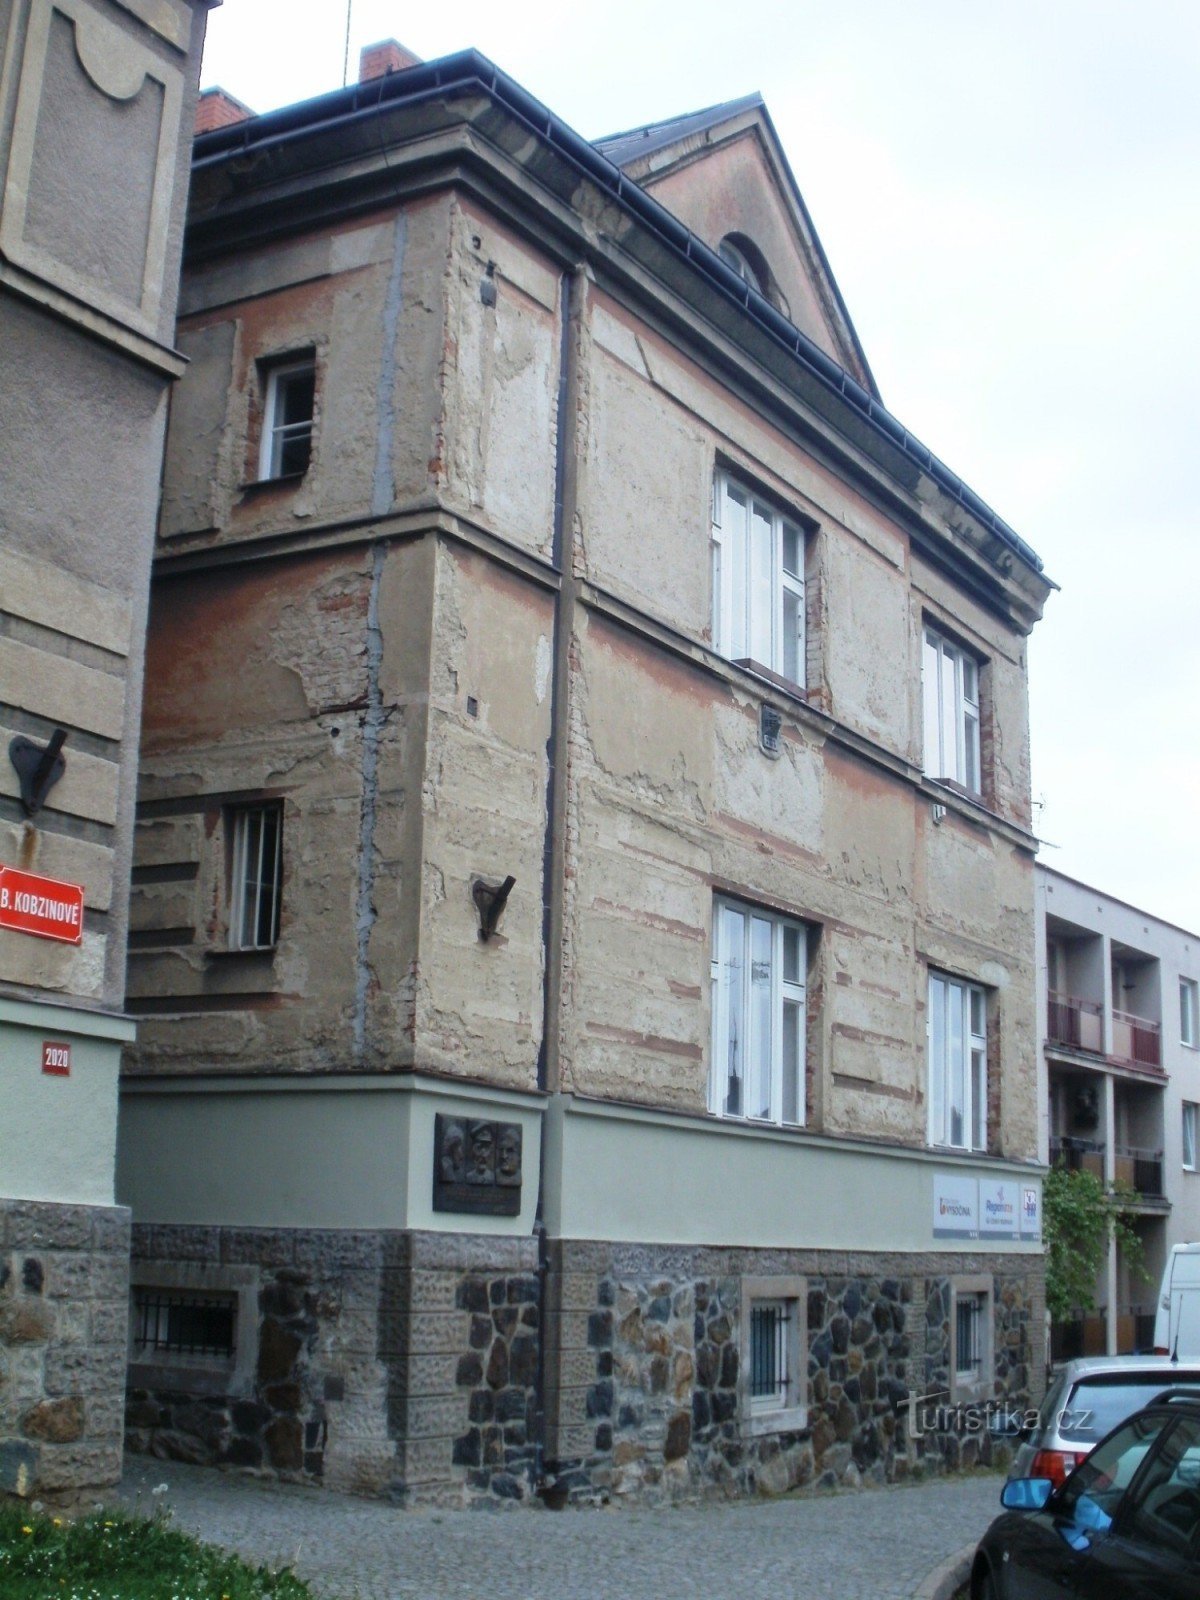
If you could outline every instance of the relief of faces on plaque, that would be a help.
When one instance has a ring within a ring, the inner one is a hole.
[[[519,1124],[500,1124],[498,1135],[496,1161],[496,1183],[501,1186],[520,1186],[522,1175],[522,1131]]]
[[[438,1172],[441,1183],[458,1184],[465,1180],[466,1162],[466,1126],[462,1120],[438,1117],[441,1137],[438,1164]]]
[[[496,1180],[496,1125],[489,1121],[475,1121],[468,1124],[467,1133],[468,1137],[466,1179],[467,1183],[473,1185],[493,1185]]]

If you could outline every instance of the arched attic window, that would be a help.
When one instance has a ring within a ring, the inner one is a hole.
[[[791,316],[786,300],[776,285],[766,261],[758,247],[744,234],[732,233],[724,236],[718,246],[718,255],[730,267],[753,289],[762,295],[786,316]]]

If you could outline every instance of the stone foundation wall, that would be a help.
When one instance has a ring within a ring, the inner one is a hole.
[[[0,1199],[0,1492],[65,1500],[120,1480],[122,1462],[122,1401],[125,1382],[130,1224],[128,1210]]]
[[[133,1238],[135,1280],[166,1283],[188,1262],[193,1286],[239,1294],[238,1352],[224,1368],[133,1356],[127,1413],[127,1447],[164,1458],[243,1466],[419,1504],[525,1500],[533,1493],[539,1317],[536,1244],[533,1240],[427,1233],[356,1232],[137,1226]]]
[[[544,1330],[535,1240],[428,1233],[355,1233],[155,1227],[134,1229],[134,1281],[177,1276],[240,1295],[239,1349],[224,1375],[181,1364],[169,1372],[135,1359],[129,1396],[127,1444],[163,1457],[245,1466],[416,1504],[520,1503],[542,1494],[552,1504],[618,1499],[653,1504],[711,1493],[734,1495],[887,1482],[993,1459],[998,1449],[990,1435],[910,1427],[909,1402],[943,1387],[951,1360],[951,1280],[985,1281],[992,1293],[993,1396],[1023,1409],[1041,1398],[1036,1350],[1043,1297],[1041,1258],[980,1255],[884,1256],[557,1242],[550,1244]],[[769,1296],[776,1281],[797,1326],[796,1388],[781,1421],[753,1409],[747,1393],[748,1296]],[[538,1371],[544,1333],[545,1473],[539,1457]]]
[[[623,1496],[650,1504],[702,1493],[775,1493],[802,1486],[857,1486],[992,1460],[1000,1447],[986,1434],[922,1432],[910,1438],[908,1401],[938,1386],[950,1364],[949,1276],[987,1276],[993,1292],[994,1395],[1023,1409],[1041,1397],[1036,1355],[1044,1293],[1041,1259],[970,1254],[891,1257],[814,1252],[684,1249],[569,1242],[552,1245],[549,1287],[546,1466],[555,1499],[584,1501]],[[807,1412],[801,1424],[777,1430],[751,1424],[743,1363],[743,1279],[803,1280],[804,1353]]]

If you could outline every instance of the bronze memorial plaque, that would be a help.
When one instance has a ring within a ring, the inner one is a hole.
[[[522,1173],[522,1130],[520,1125],[439,1114],[435,1118],[433,1210],[503,1216],[518,1216],[520,1209]]]

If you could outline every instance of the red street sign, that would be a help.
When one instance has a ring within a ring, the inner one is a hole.
[[[0,927],[77,945],[81,942],[83,929],[83,887],[7,867],[0,867]]]
[[[71,1047],[69,1043],[49,1041],[43,1041],[42,1052],[42,1073],[48,1075],[69,1077],[71,1070]]]

